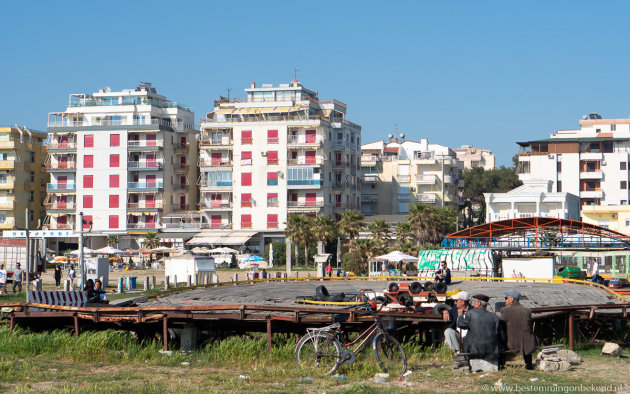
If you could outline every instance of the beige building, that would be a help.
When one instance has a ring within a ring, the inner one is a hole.
[[[583,205],[581,208],[582,221],[592,224],[608,228],[625,234],[630,236],[630,205]]]
[[[441,206],[459,206],[463,182],[459,177],[464,164],[457,159],[454,151],[443,145],[429,144],[427,139],[421,139],[420,142],[393,140],[389,142],[379,141],[362,145],[361,168],[362,187],[361,192],[361,206],[363,215],[387,215],[408,213],[410,203],[419,202]]]
[[[30,208],[29,227],[36,227],[39,219],[43,220],[45,216],[43,206],[45,194],[46,173],[43,169],[43,158],[46,152],[42,142],[47,138],[45,133],[30,131],[27,127],[0,127],[0,229],[25,228],[25,209]]]
[[[474,167],[483,167],[486,171],[495,169],[496,163],[496,159],[492,151],[488,150],[475,148],[470,145],[464,145],[459,148],[453,150],[457,156],[457,159],[463,162],[464,168],[468,170]]]

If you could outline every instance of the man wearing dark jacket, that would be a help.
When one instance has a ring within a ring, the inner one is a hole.
[[[449,310],[443,310],[443,320],[450,323],[444,332],[445,342],[455,353],[460,353],[460,340],[466,336],[466,330],[458,329],[457,326],[457,321],[458,317],[463,315],[468,311],[473,309],[469,304],[470,297],[468,292],[464,291],[460,291],[451,298],[455,301],[455,305]]]
[[[459,316],[457,322],[457,327],[468,330],[467,334],[463,341],[464,348],[464,352],[469,354],[468,359],[482,359],[493,364],[498,364],[499,355],[501,350],[502,336],[501,322],[499,318],[496,314],[486,310],[489,301],[489,297],[483,294],[479,294],[472,297],[473,301],[474,310],[466,312],[465,316]]]
[[[505,323],[507,327],[507,346],[509,350],[522,354],[525,364],[526,369],[530,370],[534,369],[532,362],[532,354],[536,348],[536,340],[532,330],[531,310],[520,304],[521,294],[515,290],[507,290],[505,293],[506,306],[501,309],[501,318]]]

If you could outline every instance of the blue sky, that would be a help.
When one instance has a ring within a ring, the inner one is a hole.
[[[48,112],[65,110],[69,93],[89,93],[109,85],[114,90],[135,87],[138,81],[151,81],[161,94],[192,107],[198,119],[211,109],[212,100],[232,89],[232,97],[241,97],[249,83],[286,83],[293,79],[293,69],[299,69],[298,78],[306,87],[318,91],[321,98],[335,98],[348,104],[348,118],[362,126],[364,143],[383,138],[396,127],[410,139],[428,138],[430,142],[457,147],[466,143],[495,151],[499,164],[509,164],[517,149],[516,141],[545,138],[556,129],[576,128],[582,114],[599,111],[604,117],[629,117],[629,99],[628,2],[537,1],[519,2],[493,1],[417,1],[379,2],[357,1],[268,1],[209,2],[155,1],[6,1],[0,2],[1,27],[0,40],[0,125],[23,124],[44,131]]]

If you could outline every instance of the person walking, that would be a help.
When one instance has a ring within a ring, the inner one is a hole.
[[[7,294],[6,286],[7,276],[7,272],[4,264],[0,264],[0,293],[5,294]]]
[[[70,285],[71,289],[74,289],[74,280],[76,277],[76,272],[73,265],[70,265],[70,267],[68,271],[68,277],[70,281]]]
[[[24,277],[25,279],[25,274],[24,270],[21,269],[21,265],[20,263],[16,263],[16,268],[14,271],[13,276],[13,280],[12,291],[15,295],[16,292],[15,289],[18,288],[18,292],[22,292],[22,284]]]
[[[54,277],[57,289],[60,288],[61,279],[62,275],[62,271],[60,266],[58,263],[55,267],[54,273]]]
[[[332,268],[330,264],[328,264],[326,268],[326,272],[327,272],[329,278],[331,277],[332,273]]]
[[[509,350],[522,354],[525,364],[526,370],[533,370],[532,355],[536,348],[536,339],[533,333],[531,315],[531,309],[527,308],[520,304],[521,295],[518,291],[510,289],[505,292],[505,302],[506,306],[501,309],[501,320],[505,322],[507,329],[507,346]]]
[[[599,283],[600,278],[599,273],[599,265],[597,260],[595,259],[593,259],[592,266],[592,282]]]

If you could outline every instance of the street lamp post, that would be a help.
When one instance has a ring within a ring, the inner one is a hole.
[[[26,294],[26,303],[30,302],[29,288],[30,284],[31,261],[30,256],[30,230],[34,230],[39,230],[41,226],[41,220],[38,221],[38,226],[33,229],[30,228],[29,220],[30,212],[28,208],[26,208],[25,213],[25,228],[20,228],[16,227],[17,230],[25,231],[26,244],[25,248],[26,248]]]

